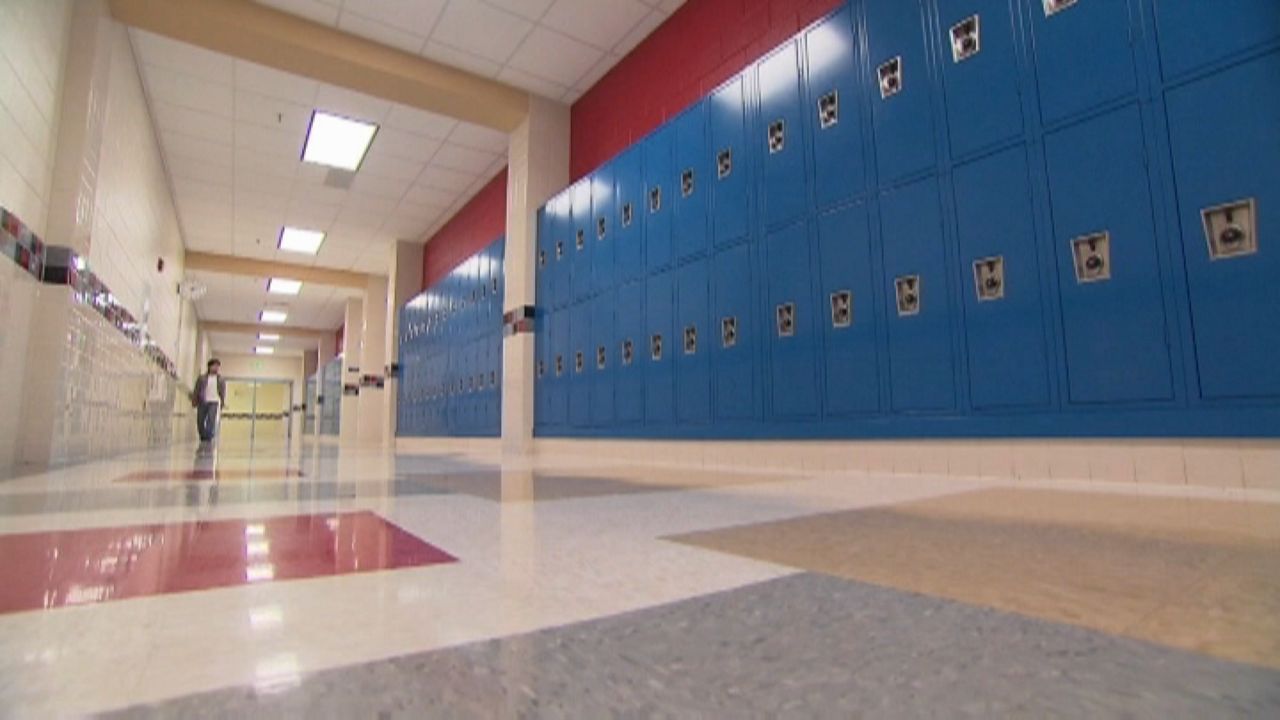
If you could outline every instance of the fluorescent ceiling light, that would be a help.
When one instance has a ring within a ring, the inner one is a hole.
[[[272,347],[266,346],[256,346],[254,349],[255,354],[262,355],[269,355],[273,354],[276,350]]]
[[[378,129],[376,124],[341,117],[317,110],[313,112],[303,152],[303,161],[355,172],[359,168]]]
[[[282,324],[287,320],[287,311],[283,310],[264,309],[260,313],[259,319],[261,323]]]
[[[318,231],[295,228],[286,226],[282,228],[278,244],[279,249],[287,251],[316,255],[325,238],[325,233]]]
[[[259,333],[257,337],[259,341],[278,341],[281,336],[275,333]]]
[[[302,285],[301,281],[274,277],[269,279],[268,288],[268,292],[273,294],[296,295],[300,292]]]

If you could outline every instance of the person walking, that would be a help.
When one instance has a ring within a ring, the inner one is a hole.
[[[226,382],[220,375],[220,362],[216,357],[208,361],[207,372],[197,378],[192,395],[192,403],[197,411],[197,427],[201,443],[210,443],[216,434],[220,407],[226,404]]]

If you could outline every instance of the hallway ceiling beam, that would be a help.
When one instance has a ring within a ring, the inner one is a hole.
[[[348,288],[363,291],[367,289],[370,280],[373,276],[361,273],[288,263],[203,252],[187,251],[184,258],[186,271],[200,271],[263,278],[274,277],[327,286]]]
[[[420,57],[248,0],[109,0],[112,15],[124,24],[227,55],[385,99],[505,132],[514,130],[528,113],[529,94],[503,83]]]
[[[321,337],[334,335],[335,330],[325,330],[284,325],[273,325],[211,321],[201,321],[200,326],[201,331],[212,333],[226,333],[256,335],[260,333],[272,333],[277,334],[284,338],[294,338],[319,340]]]

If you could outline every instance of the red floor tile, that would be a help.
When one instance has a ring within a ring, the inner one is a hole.
[[[216,470],[208,469],[138,471],[116,478],[114,482],[129,482],[175,480],[196,481],[217,480],[221,481],[230,480],[294,478],[303,476],[302,470],[281,468],[265,468],[259,469]]]
[[[0,613],[6,613],[232,586],[257,582],[318,577],[455,562],[455,558],[368,511],[322,515],[305,515],[249,520],[223,520],[0,535]]]

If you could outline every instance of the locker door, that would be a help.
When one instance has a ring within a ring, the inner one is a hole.
[[[651,276],[647,279],[645,310],[646,322],[645,341],[641,349],[641,358],[645,365],[645,416],[648,424],[661,426],[670,424],[674,419],[674,354],[680,352],[680,341],[673,336],[675,289],[673,273],[668,272]]]
[[[963,296],[970,391],[974,408],[1042,406],[1049,402],[1049,369],[1033,213],[1025,151],[1019,146],[956,168],[954,174],[960,256],[959,280]]]
[[[562,428],[568,421],[568,382],[570,369],[569,350],[569,310],[559,310],[550,318],[551,350],[547,372],[549,378],[548,421],[553,428]]]
[[[1280,347],[1280,256],[1273,245],[1280,197],[1280,145],[1274,139],[1280,120],[1280,53],[1275,52],[1169,92],[1168,111],[1201,393],[1208,398],[1275,396],[1280,393],[1280,365],[1274,359]],[[1212,260],[1202,211],[1221,207],[1207,214],[1219,259]],[[1269,235],[1259,242],[1259,228],[1266,228]]]
[[[611,290],[598,296],[592,303],[592,334],[591,353],[587,359],[589,367],[586,374],[591,378],[591,418],[593,426],[605,428],[614,425],[615,403],[614,386],[617,369],[618,356],[614,349],[613,339],[616,332],[615,305],[615,292]]]
[[[534,386],[535,390],[534,421],[535,429],[541,430],[548,427],[549,398],[549,360],[551,356],[550,327],[551,318],[549,313],[539,309],[535,321],[535,351]]]
[[[1092,1],[1048,0],[1025,0],[1031,18],[1034,37],[1031,45],[1034,52],[1043,120],[1050,123],[1114,100],[1132,95],[1138,89],[1130,39],[1131,30],[1129,0]]]
[[[807,61],[807,105],[806,114],[813,146],[813,180],[815,199],[818,207],[827,207],[861,194],[866,186],[862,121],[855,64],[855,47],[850,9],[844,8],[819,23],[806,33],[805,46]]]
[[[540,307],[548,309],[551,305],[550,284],[552,263],[554,263],[551,223],[549,203],[538,210],[537,215],[538,235],[536,245],[535,270],[536,275],[535,292],[535,304]]]
[[[570,308],[570,356],[567,361],[566,375],[569,379],[569,424],[577,428],[589,427],[591,423],[590,380],[588,361],[591,351],[591,304],[581,303]]]
[[[749,229],[752,183],[745,136],[746,100],[745,85],[747,77],[740,75],[713,92],[708,101],[711,165],[706,184],[711,190],[712,231],[715,246],[723,246],[745,237]]]
[[[490,358],[489,415],[488,434],[493,436],[500,435],[502,406],[503,372],[503,341],[501,331],[489,333]]]
[[[709,189],[714,170],[707,148],[706,103],[699,102],[674,119],[675,138],[674,153],[676,175],[673,184],[673,247],[677,261],[704,253],[708,245],[708,205]]]
[[[875,309],[871,238],[866,206],[860,204],[839,208],[818,218],[818,245],[821,285],[818,301],[819,321],[823,329],[825,376],[824,408],[829,415],[845,415],[879,411],[879,371],[877,353],[877,315]]]
[[[1165,78],[1172,78],[1217,60],[1224,59],[1249,48],[1280,39],[1280,4],[1272,0],[1229,0],[1209,3],[1180,0],[1161,0],[1155,3],[1157,33],[1163,70]]]
[[[920,0],[867,0],[865,8],[870,67],[872,121],[878,173],[881,185],[931,168],[937,163],[931,103],[930,73],[927,66]]]
[[[946,96],[946,111],[952,155],[956,157],[968,155],[977,150],[1020,135],[1023,131],[1023,119],[1018,81],[1017,51],[1009,0],[967,0],[963,4],[939,3],[943,47],[939,58]]]
[[[740,420],[758,417],[758,385],[756,365],[756,349],[759,333],[752,291],[754,283],[750,245],[741,244],[719,251],[712,257],[712,311],[706,341],[713,363],[715,416],[716,420]]]
[[[1045,141],[1054,229],[1054,248],[1058,263],[1070,401],[1088,403],[1168,399],[1172,397],[1169,352],[1161,280],[1139,111],[1133,105],[1048,135]]]
[[[594,173],[591,180],[592,208],[594,219],[588,241],[592,245],[591,260],[593,279],[593,292],[600,293],[613,288],[616,240],[616,231],[614,205],[614,181],[615,171],[611,163]]]
[[[762,177],[761,204],[765,228],[778,227],[801,216],[808,203],[808,173],[806,169],[800,95],[800,73],[796,42],[791,40],[760,61],[757,67],[759,102],[759,120],[755,129],[754,147],[761,157]]]
[[[892,407],[896,411],[950,410],[955,406],[951,327],[951,296],[946,268],[937,181],[930,176],[881,197],[882,244],[886,275],[885,285],[890,302],[887,307]]]
[[[676,272],[676,332],[678,339],[675,356],[676,374],[676,419],[682,423],[708,423],[711,418],[711,388],[709,343],[713,339],[708,327],[709,307],[708,264],[705,258],[680,267]]]
[[[571,232],[568,240],[569,246],[566,250],[566,254],[571,256],[569,264],[570,270],[571,301],[577,303],[589,297],[593,292],[591,255],[593,248],[592,238],[594,221],[591,206],[591,197],[592,179],[588,177],[581,180],[572,188],[571,214],[572,218]]]
[[[644,251],[644,220],[646,215],[642,169],[642,146],[634,146],[621,155],[615,163],[615,201],[613,223],[614,231],[615,277],[618,282],[628,282],[645,276]]]
[[[566,190],[554,198],[548,205],[552,218],[549,224],[551,231],[547,249],[548,253],[547,262],[551,270],[551,278],[549,284],[552,308],[559,309],[566,306],[570,297],[571,262],[573,250],[570,192]]]
[[[617,292],[615,332],[611,355],[616,358],[615,387],[616,417],[619,424],[633,424],[642,421],[644,416],[644,370],[647,362],[645,324],[645,285],[642,281],[621,286]]]
[[[812,304],[811,259],[811,241],[806,223],[800,222],[773,233],[766,238],[767,295],[765,335],[769,349],[770,373],[769,391],[772,402],[772,414],[777,417],[812,417],[818,414],[818,373],[814,319],[816,312]]]
[[[672,185],[678,174],[673,170],[672,149],[674,130],[670,123],[659,128],[644,141],[644,206],[645,257],[648,271],[652,273],[669,265],[672,259],[672,208],[678,188]]]

